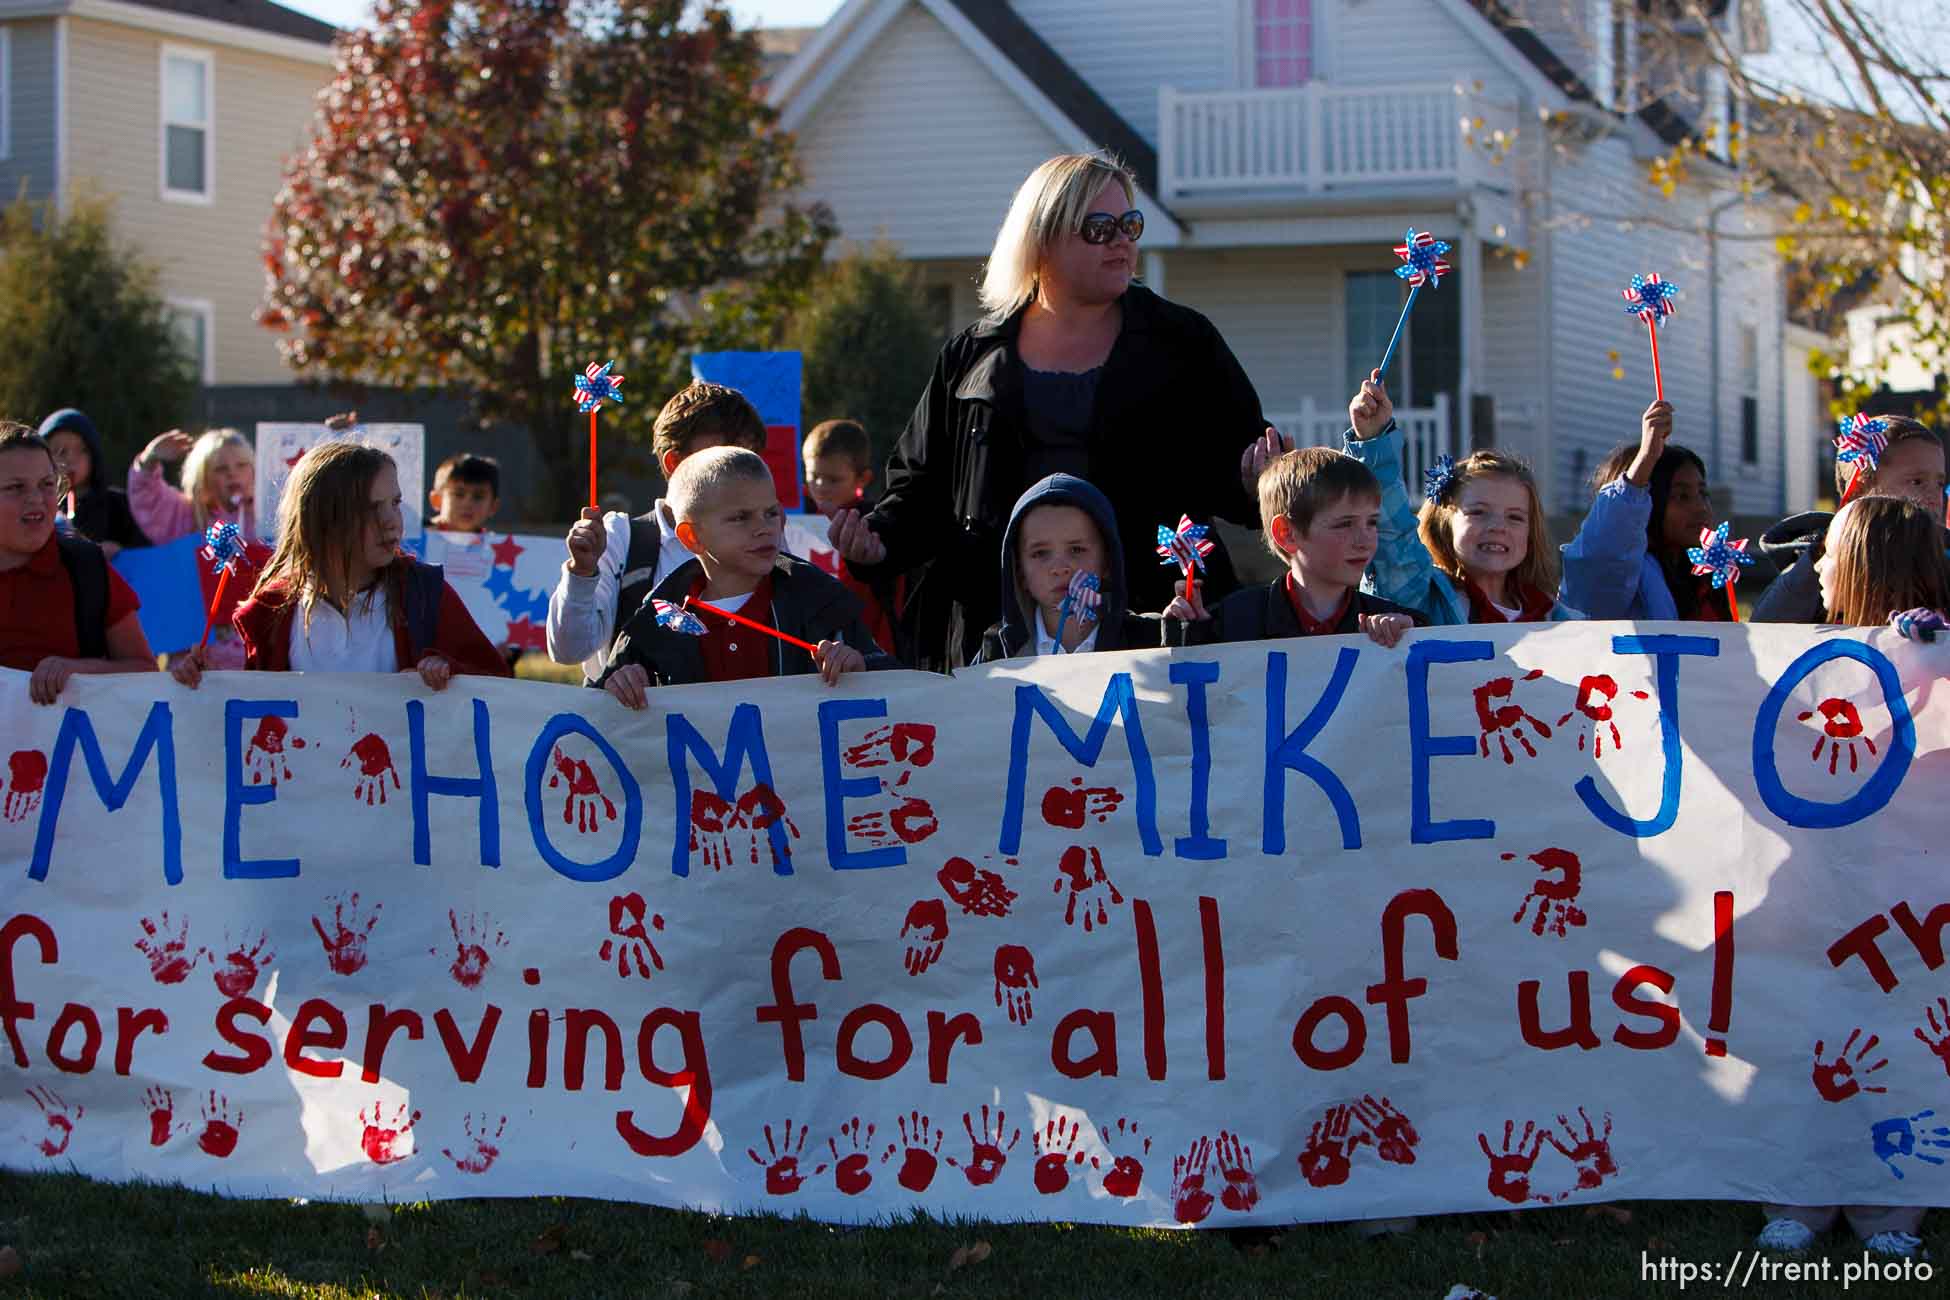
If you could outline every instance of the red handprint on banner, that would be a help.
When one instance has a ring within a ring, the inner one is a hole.
[[[8,822],[18,823],[32,813],[40,804],[48,768],[46,756],[37,750],[17,750],[10,755],[8,763],[8,782],[4,802],[0,802],[0,812]]]
[[[1576,1190],[1596,1189],[1608,1177],[1618,1172],[1610,1147],[1612,1120],[1608,1112],[1603,1115],[1603,1133],[1598,1132],[1582,1106],[1577,1112],[1583,1122],[1584,1136],[1580,1139],[1568,1115],[1561,1113],[1556,1117],[1573,1145],[1568,1147],[1559,1140],[1554,1130],[1545,1130],[1545,1139],[1577,1168]],[[1569,1195],[1568,1190],[1557,1199],[1563,1199]]]
[[[395,1163],[408,1157],[412,1152],[405,1144],[422,1113],[414,1109],[409,1117],[406,1104],[398,1104],[390,1123],[382,1124],[382,1103],[376,1101],[372,1104],[370,1116],[363,1108],[357,1115],[362,1125],[361,1147],[369,1160],[380,1165]]]
[[[1415,1160],[1414,1148],[1419,1144],[1419,1135],[1405,1115],[1385,1096],[1378,1101],[1368,1093],[1351,1107],[1354,1117],[1366,1129],[1380,1159],[1385,1162],[1411,1165]]]
[[[941,955],[949,931],[945,907],[941,899],[922,899],[914,902],[908,909],[899,935],[905,942],[904,967],[910,976],[917,976],[925,972]]]
[[[169,1089],[153,1086],[145,1090],[143,1097],[143,1105],[150,1124],[149,1142],[152,1147],[163,1147],[176,1132],[187,1131],[187,1124],[179,1128],[174,1124],[173,1094]]]
[[[930,803],[915,796],[901,796],[898,803],[888,809],[871,810],[849,817],[847,825],[848,836],[874,847],[888,846],[896,842],[915,846],[939,831],[939,821]],[[883,794],[894,795],[894,788],[883,784]]]
[[[862,1120],[855,1116],[840,1126],[837,1136],[828,1138],[829,1150],[832,1154],[836,1189],[846,1195],[857,1195],[871,1186],[872,1174],[869,1165],[871,1144],[876,1126],[868,1122],[862,1132]],[[843,1156],[837,1143],[843,1139],[849,1143],[848,1153]],[[815,1174],[824,1172],[829,1166],[822,1164],[815,1167]]]
[[[975,867],[969,859],[952,856],[937,874],[937,880],[949,898],[960,906],[965,914],[981,916],[1007,916],[1018,893],[1008,888],[1001,874]]]
[[[1878,753],[1875,742],[1864,734],[1864,728],[1857,707],[1850,701],[1831,697],[1821,701],[1813,711],[1799,713],[1798,720],[1807,722],[1819,715],[1824,725],[1811,754],[1811,761],[1818,764],[1824,747],[1829,749],[1828,772],[1837,775],[1839,754],[1846,749],[1849,772],[1858,771],[1857,743],[1865,745],[1872,756]]]
[[[389,776],[394,790],[400,789],[399,779],[386,741],[375,733],[367,733],[355,741],[339,766],[343,769],[358,763],[358,774],[353,793],[354,803],[363,800],[367,806],[387,803],[387,780]]]
[[[693,791],[691,806],[689,846],[692,853],[701,853],[703,864],[719,871],[730,863],[731,848],[729,830],[735,810],[732,803],[708,790],[698,789]]]
[[[1106,823],[1124,801],[1125,796],[1113,787],[1083,787],[1082,778],[1071,778],[1068,788],[1057,785],[1046,790],[1041,802],[1042,817],[1047,825],[1064,829],[1081,829],[1091,817],[1100,823]]]
[[[249,776],[249,785],[269,784],[275,786],[293,777],[286,750],[306,748],[306,740],[290,736],[286,719],[276,716],[262,717],[246,748],[243,758],[243,769]]]
[[[360,895],[356,891],[343,898],[331,897],[326,900],[333,904],[332,924],[329,932],[317,914],[312,917],[312,924],[320,939],[330,969],[338,975],[351,975],[363,968],[367,960],[367,944],[384,904],[374,904],[369,918],[360,913]]]
[[[1581,888],[1581,862],[1576,854],[1564,849],[1547,848],[1527,856],[1544,874],[1536,878],[1512,919],[1514,923],[1521,923],[1533,900],[1537,905],[1531,927],[1533,934],[1541,937],[1547,929],[1559,937],[1567,936],[1567,928],[1584,927],[1587,921],[1586,913],[1575,903]],[[1506,853],[1501,856],[1504,861],[1514,860],[1515,854]],[[1559,879],[1548,878],[1552,872],[1558,873]]]
[[[1053,892],[1061,896],[1067,888],[1068,894],[1064,917],[1066,925],[1075,925],[1081,900],[1083,928],[1087,934],[1096,926],[1106,925],[1108,917],[1105,894],[1110,905],[1122,905],[1123,897],[1106,875],[1099,850],[1094,846],[1071,846],[1063,852],[1058,865],[1059,874],[1054,883]]]
[[[1337,1186],[1346,1182],[1351,1172],[1351,1156],[1357,1147],[1372,1140],[1368,1133],[1352,1133],[1353,1107],[1343,1104],[1331,1106],[1311,1127],[1307,1142],[1297,1159],[1306,1182],[1315,1187]]]
[[[1140,1136],[1138,1123],[1120,1115],[1115,1124],[1115,1131],[1108,1125],[1100,1127],[1100,1135],[1108,1155],[1127,1143],[1138,1144],[1137,1151],[1114,1155],[1112,1166],[1103,1179],[1104,1190],[1109,1195],[1121,1198],[1135,1197],[1141,1188],[1144,1172],[1143,1158],[1148,1157],[1151,1146],[1150,1136]],[[1092,1158],[1093,1167],[1100,1167],[1097,1158]]]
[[[240,1106],[232,1113],[228,1099],[212,1089],[202,1107],[203,1127],[198,1137],[198,1144],[201,1150],[217,1159],[227,1158],[236,1148],[245,1113]]]
[[[902,1164],[897,1174],[897,1182],[909,1191],[921,1193],[928,1189],[938,1169],[939,1152],[946,1131],[932,1126],[931,1117],[912,1110],[908,1116],[896,1118],[900,1141],[896,1144],[890,1143],[881,1158],[884,1164],[899,1150],[903,1152]]]
[[[1926,1034],[1924,1028],[1919,1026],[1914,1029],[1915,1037],[1924,1044],[1943,1065],[1946,1075],[1950,1075],[1950,1000],[1939,997],[1937,1008],[1926,1007],[1926,1020],[1930,1033]],[[1938,1016],[1938,1008],[1942,1011],[1941,1023]]]
[[[1220,1175],[1225,1182],[1219,1199],[1226,1208],[1235,1212],[1249,1212],[1259,1201],[1260,1195],[1253,1167],[1251,1148],[1236,1135],[1222,1130],[1214,1148]]]
[[[1212,1149],[1211,1139],[1202,1135],[1193,1142],[1185,1155],[1173,1157],[1173,1178],[1169,1193],[1175,1219],[1180,1223],[1195,1224],[1204,1220],[1210,1213],[1215,1198],[1203,1187]]]
[[[933,760],[936,729],[932,724],[899,722],[878,727],[867,732],[860,743],[846,749],[841,757],[847,766],[864,769],[894,764],[917,768],[929,766]]]
[[[1479,1144],[1489,1161],[1487,1188],[1491,1194],[1512,1204],[1522,1204],[1531,1199],[1529,1177],[1547,1132],[1537,1130],[1534,1121],[1527,1121],[1521,1135],[1513,1139],[1514,1120],[1506,1120],[1501,1151],[1492,1150],[1487,1135],[1479,1133]]]
[[[1537,751],[1523,731],[1525,722],[1542,738],[1547,739],[1553,734],[1549,725],[1529,713],[1520,705],[1513,703],[1492,707],[1492,701],[1512,699],[1515,680],[1530,681],[1542,677],[1542,669],[1527,672],[1521,679],[1497,676],[1474,689],[1473,697],[1481,731],[1479,744],[1481,757],[1490,757],[1489,742],[1494,734],[1507,766],[1515,762],[1509,740],[1515,739],[1529,757],[1537,757]]]
[[[214,985],[227,997],[239,997],[250,992],[262,970],[275,960],[276,952],[268,947],[268,934],[261,932],[247,949],[241,941],[231,946],[228,933],[225,942],[229,949],[223,956],[221,965],[217,965],[216,955],[207,953],[212,959]]]
[[[615,805],[602,790],[589,763],[582,759],[572,758],[564,754],[558,746],[551,754],[552,773],[548,785],[552,789],[567,783],[563,802],[562,821],[584,834],[596,831],[599,826],[598,807],[607,820],[615,822],[617,815]]]
[[[1050,1195],[1062,1192],[1069,1184],[1071,1164],[1082,1165],[1086,1154],[1075,1149],[1084,1129],[1068,1116],[1060,1116],[1047,1121],[1042,1131],[1032,1130],[1032,1145],[1037,1155],[1033,1168],[1033,1183],[1040,1194]]]
[[[603,939],[598,956],[605,962],[614,959],[619,977],[628,978],[633,968],[640,977],[647,980],[652,977],[652,966],[658,971],[664,970],[664,963],[645,926],[647,903],[640,894],[633,892],[612,897],[608,906],[609,937]],[[648,914],[649,928],[662,931],[666,922],[660,914]]]
[[[793,1137],[793,1123],[789,1117],[784,1122],[782,1142],[775,1144],[772,1126],[768,1123],[762,1127],[768,1151],[766,1157],[760,1157],[754,1148],[748,1147],[748,1157],[765,1171],[766,1192],[771,1195],[792,1195],[804,1184],[805,1176],[799,1170],[798,1160],[810,1129],[806,1125],[799,1128],[796,1146]]]
[[[492,1131],[488,1130],[489,1118],[482,1112],[477,1119],[474,1115],[463,1116],[463,1138],[461,1154],[456,1154],[451,1148],[443,1148],[442,1152],[461,1173],[478,1174],[488,1170],[500,1154],[499,1142],[505,1130],[507,1119],[505,1115],[500,1116]]]
[[[993,965],[995,983],[994,992],[995,1004],[999,1007],[1005,1006],[1010,1023],[1028,1024],[1032,1017],[1032,990],[1039,987],[1032,955],[1027,948],[1017,945],[1001,945],[996,948]]]
[[[65,1152],[71,1141],[76,1123],[85,1115],[85,1107],[78,1105],[71,1108],[60,1095],[45,1087],[26,1089],[26,1095],[41,1109],[46,1133],[37,1139],[30,1137],[26,1140],[44,1157],[55,1157]]]
[[[1614,702],[1620,691],[1614,678],[1607,674],[1582,676],[1573,710],[1559,718],[1557,725],[1561,728],[1575,716],[1582,715],[1589,725],[1582,726],[1578,734],[1578,749],[1583,752],[1589,737],[1594,757],[1602,758],[1605,732],[1609,732],[1614,750],[1622,749],[1622,737],[1614,717]],[[1628,693],[1630,697],[1642,701],[1650,698],[1647,692],[1635,690]]]
[[[151,976],[156,983],[167,985],[180,983],[185,980],[202,954],[189,947],[187,917],[182,918],[173,936],[168,933],[171,925],[169,912],[164,910],[157,921],[143,916],[139,922],[144,935],[133,942],[134,946],[147,959]]]
[[[1850,1060],[1849,1053],[1864,1030],[1856,1026],[1832,1061],[1824,1061],[1825,1045],[1821,1039],[1815,1043],[1812,1080],[1821,1097],[1828,1102],[1841,1102],[1861,1092],[1887,1093],[1886,1087],[1872,1085],[1866,1082],[1867,1076],[1887,1066],[1889,1060],[1885,1057],[1864,1068],[1860,1063],[1879,1045],[1879,1036],[1872,1033]]]
[[[689,848],[694,852],[701,851],[703,863],[718,871],[732,864],[734,833],[742,833],[748,842],[750,864],[759,863],[759,842],[765,839],[774,866],[782,859],[779,849],[771,845],[769,829],[781,823],[795,840],[801,832],[787,814],[786,805],[769,785],[760,783],[732,804],[709,790],[695,790],[692,797]]]
[[[759,862],[758,849],[761,838],[766,840],[773,865],[780,861],[780,851],[771,845],[767,831],[774,825],[782,822],[793,839],[799,838],[800,832],[788,815],[785,803],[768,784],[759,784],[738,799],[732,825],[748,829],[750,833],[750,861],[754,866]]]
[[[470,913],[463,921],[451,907],[448,912],[454,947],[449,973],[455,982],[463,988],[473,989],[480,984],[491,962],[490,945],[496,948],[505,947],[507,942],[505,934],[495,927],[487,915]],[[447,955],[442,948],[429,948],[429,954],[438,957]]]
[[[995,1112],[992,1128],[987,1104],[981,1105],[982,1125],[978,1136],[971,1113],[964,1112],[964,1128],[969,1138],[971,1149],[966,1163],[959,1163],[952,1157],[945,1158],[950,1165],[960,1167],[967,1181],[973,1186],[986,1186],[994,1182],[1006,1164],[1008,1155],[1020,1139],[1020,1128],[1013,1130],[1005,1146],[1001,1137],[1005,1127],[1005,1112],[999,1108]]]

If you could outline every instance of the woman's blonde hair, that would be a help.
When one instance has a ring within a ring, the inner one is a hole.
[[[1892,614],[1920,607],[1950,614],[1950,559],[1946,559],[1942,524],[1932,513],[1908,500],[1891,497],[1864,497],[1848,504],[1828,556],[1832,567],[1830,622],[1851,626],[1879,626]]]
[[[1462,562],[1454,550],[1452,525],[1461,491],[1471,480],[1493,476],[1505,477],[1523,485],[1528,496],[1527,556],[1508,576],[1518,584],[1555,597],[1559,585],[1554,549],[1550,544],[1538,489],[1531,469],[1523,459],[1498,450],[1480,450],[1456,463],[1449,482],[1435,500],[1425,501],[1420,511],[1418,532],[1436,567],[1452,578],[1464,577]]]
[[[210,429],[197,438],[184,460],[181,478],[182,488],[191,505],[199,532],[207,528],[213,513],[208,500],[210,471],[217,454],[227,446],[241,447],[254,463],[254,449],[248,439],[236,428]]]
[[[353,555],[363,544],[366,526],[372,515],[371,489],[379,472],[395,463],[389,453],[360,443],[335,441],[317,444],[302,455],[284,485],[279,502],[276,549],[257,580],[253,595],[281,585],[301,602],[307,632],[312,605],[319,596],[341,595],[349,608],[357,593],[352,588]],[[392,601],[392,616],[396,624],[402,616],[399,600]],[[379,589],[376,583],[366,599]]]
[[[1093,199],[1106,183],[1115,180],[1123,187],[1128,205],[1135,206],[1136,183],[1134,173],[1120,160],[1105,151],[1091,153],[1058,155],[1038,166],[1019,187],[995,239],[979,290],[979,300],[987,312],[997,320],[1006,319],[1034,298],[1040,262],[1058,237],[1079,229]]]

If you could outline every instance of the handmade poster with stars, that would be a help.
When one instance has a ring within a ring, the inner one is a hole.
[[[399,478],[405,539],[418,538],[423,531],[427,488],[424,425],[399,423],[360,424],[340,433],[329,429],[322,423],[263,422],[256,425],[255,502],[259,533],[267,541],[275,536],[278,502],[284,483],[304,452],[314,445],[340,437],[364,442],[387,452],[395,461]]]
[[[559,574],[564,553],[560,537],[487,533],[477,534],[426,530],[420,552],[425,561],[443,566],[446,578],[485,635],[496,644],[540,652],[546,649],[545,629],[549,597]]]

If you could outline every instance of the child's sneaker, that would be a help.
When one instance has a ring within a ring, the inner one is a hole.
[[[1756,1245],[1762,1249],[1796,1253],[1808,1251],[1812,1246],[1816,1237],[1814,1231],[1801,1222],[1790,1218],[1783,1217],[1774,1219],[1767,1223],[1756,1240]],[[1878,1237],[1898,1235],[1885,1233]]]
[[[1913,1234],[1899,1231],[1885,1231],[1873,1235],[1863,1242],[1866,1251],[1889,1257],[1910,1258],[1927,1257],[1921,1249],[1921,1238]]]

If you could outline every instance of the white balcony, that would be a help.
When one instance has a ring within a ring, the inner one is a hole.
[[[1402,455],[1405,477],[1412,501],[1420,501],[1423,472],[1444,454],[1460,457],[1457,435],[1451,421],[1447,394],[1437,394],[1429,408],[1397,408],[1394,416],[1403,438]],[[1341,448],[1347,424],[1346,408],[1322,409],[1309,401],[1296,412],[1266,413],[1267,422],[1293,439],[1297,447],[1323,446]]]
[[[1515,137],[1515,114],[1487,105],[1452,83],[1350,90],[1315,81],[1303,87],[1198,93],[1160,89],[1158,141],[1161,198],[1166,204],[1204,199],[1299,197],[1432,183],[1465,186],[1480,182],[1508,184],[1502,159]]]

